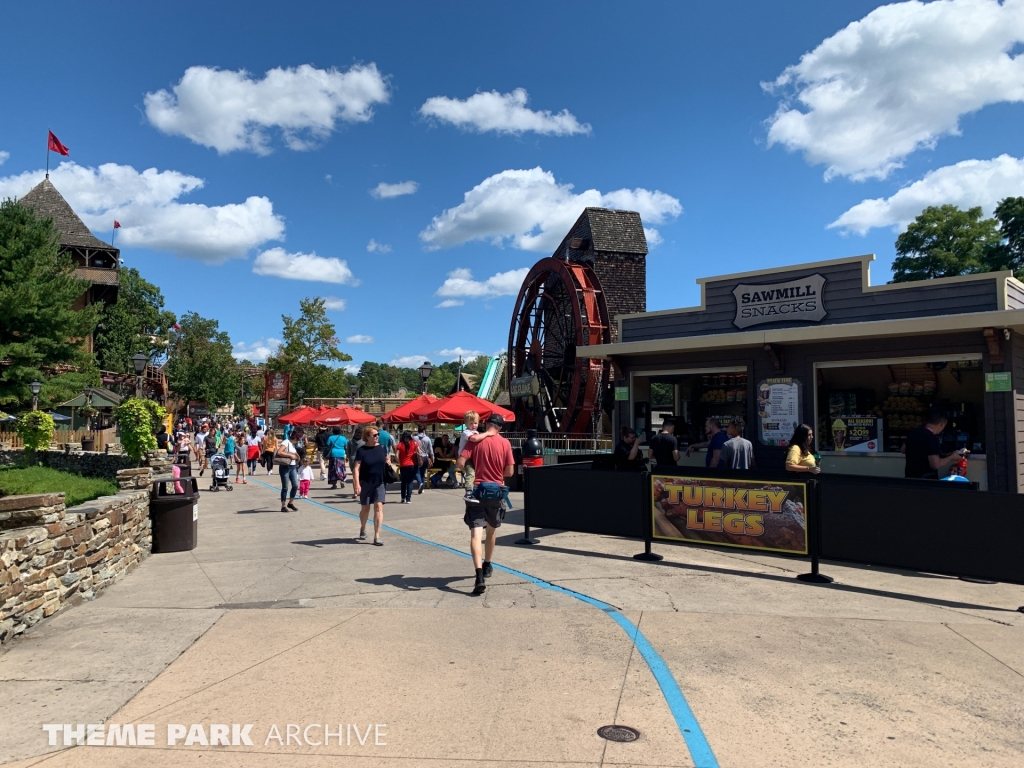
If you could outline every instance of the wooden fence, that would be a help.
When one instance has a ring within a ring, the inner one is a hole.
[[[103,430],[65,430],[57,429],[54,433],[53,440],[61,449],[68,443],[81,443],[84,438],[91,437],[94,441],[94,451],[104,451],[107,444],[117,442],[116,430],[111,428]],[[9,445],[14,449],[24,448],[24,443],[20,435],[13,431],[0,431],[0,445]]]

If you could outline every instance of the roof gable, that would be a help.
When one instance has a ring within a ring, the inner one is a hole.
[[[117,253],[117,249],[95,237],[47,177],[17,202],[34,210],[39,218],[52,218],[59,235],[59,241],[61,246],[101,249]]]

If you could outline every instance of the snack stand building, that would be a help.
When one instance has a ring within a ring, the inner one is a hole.
[[[681,447],[704,440],[704,422],[711,415],[723,421],[742,415],[760,468],[782,468],[787,442],[797,424],[811,424],[824,473],[903,477],[905,461],[900,449],[906,432],[924,422],[929,408],[936,405],[951,415],[943,439],[943,453],[965,447],[970,450],[967,476],[984,490],[1018,492],[1024,490],[1024,286],[1007,271],[872,287],[868,269],[875,256],[869,255],[700,279],[701,306],[617,316],[617,342],[587,348],[591,356],[611,359],[616,369],[615,429],[627,423],[650,434],[660,426],[660,413],[674,416]],[[703,466],[706,455],[682,453],[680,465]]]

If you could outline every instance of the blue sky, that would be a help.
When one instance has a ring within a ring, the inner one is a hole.
[[[54,2],[6,7],[0,37],[0,195],[21,194],[40,178],[47,126],[71,149],[70,162],[50,177],[102,240],[117,217],[123,259],[161,287],[170,310],[216,317],[243,354],[259,359],[281,334],[281,313],[296,314],[300,297],[329,296],[342,347],[357,363],[449,359],[460,351],[492,353],[504,347],[520,272],[549,253],[586,204],[639,208],[649,229],[648,309],[697,304],[696,277],[874,252],[873,282],[887,282],[897,230],[927,204],[983,205],[988,211],[1007,194],[1024,194],[1024,0],[940,0],[932,3],[788,2],[689,3],[330,3],[168,4]]]

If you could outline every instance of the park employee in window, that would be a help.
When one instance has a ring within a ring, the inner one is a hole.
[[[908,434],[902,450],[906,458],[905,477],[912,478],[938,479],[938,470],[960,460],[961,456],[967,453],[966,448],[962,452],[954,452],[944,458],[940,458],[941,444],[940,436],[948,423],[946,416],[940,409],[934,408],[929,411],[928,422]]]
[[[678,440],[674,435],[675,425],[672,421],[665,421],[662,425],[661,431],[649,440],[649,458],[655,461],[656,466],[677,466],[679,457]]]

